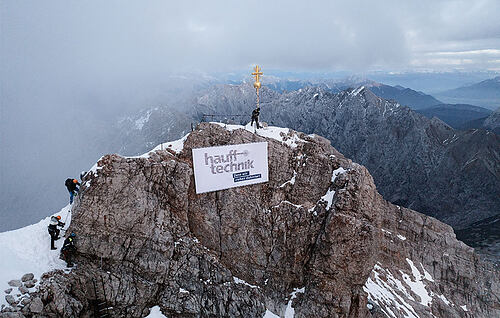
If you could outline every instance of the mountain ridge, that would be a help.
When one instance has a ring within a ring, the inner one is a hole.
[[[72,208],[72,220],[69,230],[78,233],[77,268],[69,273],[57,271],[44,275],[38,291],[30,294],[29,301],[17,309],[18,317],[30,317],[38,315],[79,316],[91,314],[94,295],[91,284],[94,279],[101,284],[114,315],[142,318],[155,305],[168,317],[199,316],[233,316],[260,317],[267,315],[314,317],[323,316],[350,317],[462,317],[469,314],[481,318],[499,314],[500,283],[498,272],[487,263],[483,263],[470,247],[456,240],[451,227],[423,214],[387,203],[378,192],[367,169],[344,157],[324,138],[281,128],[268,127],[256,133],[249,127],[202,123],[182,140],[161,145],[145,155],[132,158],[106,154],[85,176],[81,192]],[[191,155],[192,148],[253,142],[268,141],[270,182],[199,195],[195,194]]]

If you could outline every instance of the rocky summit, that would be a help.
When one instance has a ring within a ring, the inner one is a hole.
[[[344,157],[324,138],[281,128],[267,127],[254,133],[249,127],[203,123],[180,141],[161,145],[145,155],[134,157],[104,155],[85,177],[81,192],[73,206],[70,232],[77,232],[76,268],[69,272],[57,271],[45,274],[40,284],[24,303],[5,308],[0,317],[100,317],[103,312],[113,317],[144,317],[157,305],[166,317],[468,317],[483,318],[500,317],[500,273],[479,259],[472,249],[456,239],[451,227],[433,218],[388,202],[377,192],[373,179],[366,168]],[[202,194],[195,191],[191,148],[268,141],[269,182]]]

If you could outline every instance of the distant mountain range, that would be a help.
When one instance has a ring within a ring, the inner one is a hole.
[[[424,93],[400,86],[392,86],[381,84],[377,85],[367,86],[374,94],[385,99],[390,99],[395,100],[401,104],[409,107],[415,110],[420,109],[427,108],[434,105],[442,104],[443,103],[432,96]]]
[[[453,128],[458,129],[483,128],[482,124],[477,125],[473,125],[470,123],[482,119],[483,122],[492,112],[491,110],[477,106],[464,104],[440,104],[427,108],[415,110],[420,113],[429,118],[436,117],[442,120]]]
[[[491,130],[497,132],[494,128],[495,124],[487,126],[483,125],[484,121],[492,112],[492,110],[474,105],[462,104],[446,104],[432,96],[419,91],[397,85],[393,86],[387,85],[373,81],[356,77],[351,77],[341,80],[320,80],[312,81],[290,80],[284,80],[276,78],[267,79],[266,87],[271,89],[280,93],[313,87],[320,87],[325,90],[333,93],[337,93],[350,88],[354,88],[362,86],[369,88],[374,94],[385,99],[393,100],[402,105],[407,106],[429,118],[436,117],[452,127],[456,129],[463,130],[478,128]]]
[[[475,84],[454,89],[435,94],[436,97],[445,102],[450,103],[461,103],[477,105],[493,110],[497,109],[500,105],[500,76],[479,82]]]

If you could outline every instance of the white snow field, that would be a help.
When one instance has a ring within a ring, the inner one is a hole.
[[[166,316],[161,313],[160,308],[159,306],[155,306],[150,309],[150,314],[144,318],[167,318]]]
[[[50,236],[47,229],[51,216],[48,217],[35,224],[31,225],[15,230],[0,233],[0,306],[3,304],[7,305],[5,297],[5,289],[12,288],[11,294],[17,299],[16,295],[20,293],[17,287],[12,287],[7,284],[11,280],[20,280],[23,275],[27,273],[33,273],[39,284],[41,275],[46,272],[57,269],[66,269],[66,264],[63,260],[59,259],[60,248],[64,240],[63,236],[54,243],[58,250],[50,250]],[[59,213],[53,214],[61,216],[61,221],[66,221],[65,229],[68,228],[71,220],[70,205],[66,205]],[[30,289],[30,291],[34,290],[36,286]],[[61,230],[61,236],[65,233]]]

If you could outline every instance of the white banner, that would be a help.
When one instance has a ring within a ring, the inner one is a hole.
[[[195,179],[196,193],[203,193],[264,182],[268,182],[268,159],[267,142],[262,142],[258,143],[252,143],[212,147],[192,149],[194,171]]]

